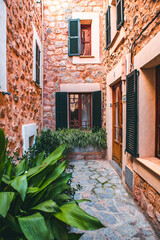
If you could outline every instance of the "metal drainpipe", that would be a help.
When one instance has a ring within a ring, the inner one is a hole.
[[[42,4],[42,105],[41,116],[42,128],[43,130],[43,83],[44,69],[44,0],[41,0]]]

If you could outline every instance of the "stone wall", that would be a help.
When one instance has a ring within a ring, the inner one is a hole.
[[[38,33],[40,39],[42,39],[42,13],[41,4],[36,3],[36,1],[32,0],[6,0],[5,3],[7,7],[7,90],[11,95],[4,95],[0,91],[0,128],[3,128],[9,141],[8,146],[10,151],[15,151],[21,154],[23,142],[22,137],[22,124],[36,123],[39,131],[40,131],[42,124],[41,120],[42,104],[41,93],[41,89],[33,80],[33,23]]]
[[[124,23],[123,28],[124,26],[125,36],[124,41],[121,42],[114,52],[110,55],[110,51],[108,50],[104,51],[105,57],[105,64],[106,74],[114,68],[116,64],[118,64],[122,58],[124,56],[128,53],[130,53],[132,42],[138,37],[140,33],[147,24],[151,21],[158,11],[160,11],[160,5],[159,1],[150,0],[146,1],[140,0],[125,0],[124,3]],[[138,41],[137,42],[133,56],[137,54],[156,34],[160,29],[160,15],[147,29],[142,35]],[[105,9],[106,7],[106,3],[105,5]]]
[[[100,56],[103,61],[102,49],[103,47],[103,41],[102,37],[103,33],[103,19],[104,15],[103,6],[103,0],[97,0],[94,1],[90,0],[68,0],[64,1],[64,0],[54,1],[49,0],[45,2],[44,9],[44,15],[45,37],[44,47],[45,51],[44,56],[44,127],[55,128],[55,92],[60,90],[60,84],[64,84],[71,83],[75,84],[82,83],[101,83],[101,90],[105,91],[105,81],[103,81],[104,71],[103,64],[73,64],[73,58],[68,56],[68,20],[72,18],[72,12],[98,12],[100,17]],[[103,110],[105,109],[105,105],[103,103]],[[104,119],[103,124],[106,123]],[[104,93],[102,96],[105,98]]]
[[[134,197],[137,201],[139,206],[143,209],[150,219],[150,221],[151,219],[156,226],[157,226],[158,230],[160,230],[160,194],[154,189],[144,180],[138,175],[135,172],[134,177],[134,184],[133,195]]]

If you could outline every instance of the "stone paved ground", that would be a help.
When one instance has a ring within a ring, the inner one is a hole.
[[[88,213],[98,218],[106,227],[102,229],[94,231],[81,231],[73,228],[72,231],[75,232],[85,232],[81,239],[82,240],[107,240],[105,239],[114,240],[131,240],[129,239],[138,240],[152,240],[159,239],[155,234],[151,226],[143,215],[138,208],[132,198],[127,192],[123,186],[120,179],[118,175],[112,167],[109,162],[105,161],[99,161],[91,160],[87,161],[83,160],[77,160],[79,161],[72,160],[71,162],[75,167],[74,169],[72,187],[76,186],[76,184],[80,184],[83,188],[76,193],[75,198],[78,199],[87,198],[93,201],[91,202],[83,202],[80,206]]]

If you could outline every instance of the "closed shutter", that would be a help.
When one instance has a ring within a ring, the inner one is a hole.
[[[92,95],[92,128],[98,129],[102,127],[101,116],[101,91],[95,91],[97,92],[93,92]]]
[[[40,84],[40,50],[38,45],[36,41],[36,83],[39,84]]]
[[[124,22],[124,0],[116,0],[116,5],[117,19],[117,29],[118,31],[123,24]]]
[[[106,48],[108,48],[111,42],[111,30],[110,15],[110,11],[111,13],[110,8],[112,7],[108,6],[108,9],[106,15]]]
[[[65,92],[56,92],[56,130],[61,129],[66,128],[68,127],[67,120],[67,93]]]
[[[127,116],[126,123],[126,151],[132,155],[132,156],[137,157],[138,155],[138,110],[137,91],[137,86],[138,72],[139,71],[135,70],[133,72],[128,75],[127,76],[127,87],[126,92],[127,90],[126,99],[126,118]]]
[[[80,19],[72,19],[68,21],[68,55],[71,56],[76,56],[80,55]]]

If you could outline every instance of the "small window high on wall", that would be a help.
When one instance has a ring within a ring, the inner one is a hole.
[[[70,21],[69,19],[68,40],[68,55],[71,56],[81,56],[79,55],[86,56],[91,56],[91,24],[85,24],[81,23],[80,19],[71,19]]]

